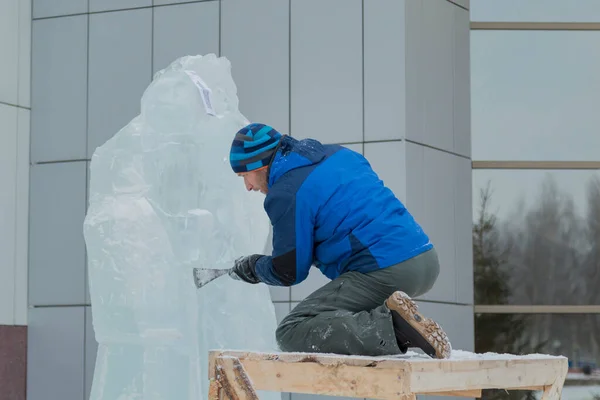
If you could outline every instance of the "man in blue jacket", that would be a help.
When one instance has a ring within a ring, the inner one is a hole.
[[[259,191],[266,195],[264,206],[273,227],[273,255],[250,254],[237,260],[231,276],[253,284],[262,283],[278,286],[296,285],[306,279],[313,265],[332,281],[310,295],[290,312],[279,325],[275,336],[282,351],[330,353],[373,356],[405,353],[408,348],[419,348],[432,357],[449,358],[451,351],[450,341],[437,323],[419,313],[411,297],[420,296],[431,289],[439,273],[439,262],[433,244],[405,207],[383,183],[363,156],[339,145],[324,145],[313,139],[298,140],[278,132],[270,126],[254,123],[238,131],[231,146],[230,160],[233,171],[243,177],[247,190]]]

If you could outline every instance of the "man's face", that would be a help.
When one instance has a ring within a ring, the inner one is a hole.
[[[268,191],[267,168],[263,168],[261,169],[248,172],[240,173],[238,175],[244,178],[244,183],[248,191],[259,191],[266,195]]]

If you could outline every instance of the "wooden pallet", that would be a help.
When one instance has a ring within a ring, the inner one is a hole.
[[[257,390],[380,399],[415,400],[417,394],[479,398],[483,389],[532,390],[543,391],[542,400],[552,400],[560,398],[568,367],[567,359],[563,357],[545,356],[478,355],[466,353],[471,356],[440,360],[421,357],[362,357],[305,353],[269,353],[234,351],[211,351],[209,357],[210,400],[230,399],[235,400],[257,400]]]

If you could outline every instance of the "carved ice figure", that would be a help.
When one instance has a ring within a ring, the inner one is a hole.
[[[90,167],[91,179],[89,206],[84,226],[95,338],[99,344],[91,396],[92,400],[142,399],[147,400],[162,399],[175,400],[207,398],[208,389],[208,350],[213,349],[245,349],[261,351],[277,351],[275,336],[276,319],[268,288],[265,284],[251,285],[223,276],[199,290],[195,288],[192,271],[194,267],[229,268],[237,257],[264,251],[269,232],[269,221],[262,208],[263,196],[247,192],[240,178],[231,171],[228,160],[229,149],[235,132],[249,122],[238,110],[237,90],[230,73],[231,67],[228,59],[212,55],[184,57],[157,73],[141,99],[141,113],[94,152]],[[259,393],[263,399],[280,400],[279,393]]]

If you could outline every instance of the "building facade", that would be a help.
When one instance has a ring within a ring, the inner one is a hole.
[[[470,58],[472,129],[475,308],[476,351],[539,353],[563,355],[569,358],[570,372],[562,394],[565,399],[592,399],[600,393],[600,273],[600,136],[598,132],[600,117],[596,105],[600,103],[600,82],[597,71],[600,67],[600,2],[586,0],[571,2],[536,0],[506,0],[498,1],[472,0]]]
[[[0,348],[13,348],[5,337],[27,344],[13,357],[24,365],[22,381],[13,381],[14,393],[27,390],[27,399],[87,399],[92,381],[96,351],[86,274],[86,254],[82,231],[87,204],[89,162],[94,150],[139,113],[140,97],[155,73],[180,56],[213,53],[227,57],[232,63],[232,75],[238,87],[241,111],[251,120],[263,122],[297,138],[313,137],[325,143],[339,143],[365,155],[382,179],[407,206],[435,243],[441,260],[441,273],[432,291],[418,300],[422,311],[444,325],[455,349],[474,351],[470,98],[469,29],[469,0],[219,0],[205,1],[150,0],[7,0],[0,4],[0,54],[9,55],[0,59],[0,233]],[[279,319],[326,280],[315,270],[303,284],[289,288],[274,288],[270,293]],[[0,387],[6,387],[7,378],[0,376]],[[307,396],[285,394],[296,399]]]

